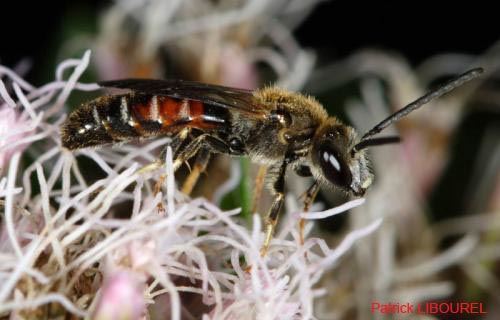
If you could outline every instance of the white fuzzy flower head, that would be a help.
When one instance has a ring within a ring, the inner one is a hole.
[[[143,282],[138,279],[137,275],[133,273],[125,271],[115,271],[109,278],[104,281],[98,305],[93,318],[97,320],[132,319],[140,319],[145,313],[145,303],[143,297]]]
[[[301,310],[300,309],[301,305],[299,301],[288,301],[284,300],[287,294],[290,279],[287,275],[278,280],[274,275],[274,271],[270,273],[271,279],[264,280],[264,274],[260,271],[254,271],[261,274],[245,274],[244,278],[234,287],[234,300],[226,305],[225,313],[227,314],[227,319],[300,319]],[[256,291],[251,280],[255,276],[261,278],[262,282],[260,287]]]
[[[26,147],[28,143],[20,144],[18,142],[35,130],[30,126],[30,122],[22,117],[16,111],[18,110],[4,103],[0,105],[0,174],[6,167],[13,154],[17,152],[22,152]]]
[[[0,275],[0,314],[28,318],[47,313],[50,318],[66,314],[92,316],[97,319],[184,318],[229,319],[307,319],[314,316],[314,300],[325,294],[317,285],[323,273],[334,265],[355,241],[375,230],[380,221],[350,233],[337,249],[330,249],[322,239],[310,237],[302,246],[296,228],[299,218],[314,219],[339,213],[361,204],[363,200],[356,200],[332,211],[289,214],[283,221],[266,257],[259,255],[263,237],[261,216],[255,214],[250,228],[238,218],[239,209],[225,212],[204,198],[190,199],[176,190],[174,178],[172,152],[168,147],[165,160],[167,180],[158,194],[152,190],[160,173],[138,174],[139,167],[154,160],[170,139],[164,138],[141,144],[71,152],[60,147],[59,127],[66,116],[64,106],[67,98],[74,89],[93,90],[96,85],[78,83],[78,79],[88,64],[91,55],[88,51],[82,58],[64,61],[57,69],[55,81],[39,88],[29,86],[10,72],[17,98],[9,96],[11,103],[3,109],[7,123],[27,119],[27,126],[16,126],[23,135],[15,139],[25,147],[16,149],[14,156],[5,147],[0,154],[1,159],[10,159],[6,176],[0,180],[1,206],[5,208],[0,259],[3,271]],[[80,165],[79,158],[87,158],[93,167],[90,171]],[[25,165],[19,160],[28,151],[35,154]],[[65,70],[73,70],[68,79],[61,78]],[[100,172],[100,178],[90,178],[95,172]],[[166,210],[157,209],[161,202]]]

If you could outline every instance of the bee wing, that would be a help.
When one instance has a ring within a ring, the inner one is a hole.
[[[226,108],[230,108],[249,113],[261,114],[266,112],[262,105],[257,104],[255,99],[251,90],[242,89],[182,80],[134,79],[117,80],[98,82],[103,87],[129,89],[142,94],[160,95],[181,99],[197,100]]]

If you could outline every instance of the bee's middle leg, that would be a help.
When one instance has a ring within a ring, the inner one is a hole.
[[[253,213],[257,212],[264,185],[264,181],[267,170],[267,166],[263,165],[262,164],[259,168],[255,181],[254,193],[252,203],[252,208],[251,213]]]
[[[270,209],[265,223],[266,227],[264,243],[263,244],[260,252],[262,257],[266,255],[280,214],[284,201],[284,197],[285,175],[288,162],[284,161],[280,167],[278,174],[275,181],[272,186],[274,195],[274,199],[272,205]]]

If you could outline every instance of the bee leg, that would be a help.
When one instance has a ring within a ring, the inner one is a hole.
[[[156,160],[156,161],[150,163],[137,170],[137,172],[136,173],[140,175],[150,172],[154,171],[163,167],[164,163],[160,160]]]
[[[187,161],[191,158],[196,154],[197,154],[200,149],[203,145],[206,135],[200,135],[195,138],[187,143],[186,145],[181,147],[182,143],[187,140],[185,138],[177,148],[179,150],[175,156],[175,159],[173,163],[173,171],[175,172],[183,163]],[[160,191],[164,181],[166,179],[166,175],[162,174],[159,179],[155,187],[154,194],[156,195]]]
[[[191,128],[188,127],[181,130],[178,134],[173,137],[171,142],[169,145],[171,148],[174,161],[179,156],[177,155],[183,151],[193,140],[191,133]],[[164,166],[167,150],[169,148],[165,147],[160,154],[159,160]],[[174,172],[179,168],[174,166]]]
[[[264,185],[264,179],[267,171],[267,167],[265,165],[261,165],[263,166],[260,166],[256,177],[255,182],[254,194],[252,204],[252,208],[251,212],[253,213],[257,212],[258,208],[258,204],[260,203],[260,198],[262,194],[262,190]]]
[[[210,159],[210,153],[208,149],[202,148],[198,153],[192,170],[184,182],[181,191],[185,194],[189,195],[192,191],[198,180],[201,173],[204,172],[207,166]]]
[[[266,227],[265,238],[260,252],[262,257],[266,255],[278,220],[279,214],[282,208],[284,201],[284,181],[286,170],[288,163],[286,159],[282,164],[279,170],[277,177],[272,186],[273,192],[275,196],[274,200],[270,209],[265,223]]]
[[[175,172],[183,163],[187,161],[191,158],[198,153],[198,152],[203,146],[206,135],[200,135],[195,138],[191,140],[184,146],[182,142],[187,141],[186,139],[182,140],[181,144],[177,149],[179,150],[175,156],[175,159],[173,163],[173,171]],[[155,186],[154,192],[155,196],[160,191],[165,179],[166,179],[166,175],[162,174],[158,180]],[[165,210],[163,205],[161,201],[158,205],[158,209],[161,213],[165,211]]]
[[[170,146],[172,149],[174,156],[182,147],[189,139],[188,139],[191,129],[189,128],[183,128],[172,140]],[[167,147],[161,153],[159,159],[155,161],[144,167],[137,172],[144,173],[162,168],[165,164],[164,160],[166,156]],[[163,185],[167,176],[165,173],[162,173],[154,185],[153,194],[155,196],[160,192]],[[162,200],[157,206],[157,208],[160,213],[164,213],[165,209]],[[174,173],[176,169],[174,166]]]
[[[157,180],[154,186],[153,193],[153,194],[156,198],[156,195],[160,192],[163,185],[166,179],[166,174],[161,174],[159,178]],[[163,214],[166,212],[165,208],[163,204],[163,199],[157,204],[156,208],[157,206],[158,213]]]
[[[198,153],[203,146],[204,148],[205,140],[208,134],[202,134],[189,141],[189,143],[181,148],[181,149],[175,157],[173,164],[174,172],[184,163],[190,159]]]
[[[316,180],[308,189],[305,194],[303,211],[305,212],[309,211],[309,209],[317,195],[320,189],[320,183]],[[299,221],[299,234],[300,244],[303,245],[304,243],[304,235],[305,219],[301,218]]]
[[[174,156],[182,145],[182,144],[186,142],[192,128],[187,127],[180,131],[177,135],[172,138],[172,142],[169,144],[173,151]],[[148,164],[141,168],[136,172],[139,174],[143,174],[157,170],[161,168],[165,165],[164,159],[165,159],[167,147],[161,153],[159,159],[156,160]]]

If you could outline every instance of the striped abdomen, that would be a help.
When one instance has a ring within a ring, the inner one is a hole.
[[[198,100],[178,99],[164,96],[133,94],[105,96],[89,102],[81,106],[73,112],[62,126],[62,138],[63,146],[70,149],[75,149],[125,141],[162,135],[174,135],[186,126],[206,130],[214,129],[227,121],[227,112],[222,108],[206,104]]]

